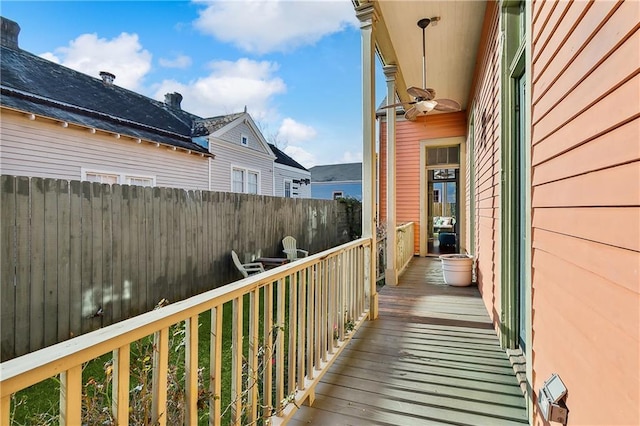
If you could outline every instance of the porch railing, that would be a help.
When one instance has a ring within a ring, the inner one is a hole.
[[[414,244],[414,223],[410,222],[396,227],[396,260],[397,276],[401,275],[408,265],[414,254],[413,250]],[[378,268],[376,280],[381,282],[385,277],[385,271],[387,263],[387,253],[386,242],[389,235],[383,235],[377,239],[378,257]]]
[[[410,222],[405,224],[401,225],[396,228],[396,242],[397,246],[396,251],[396,266],[398,270],[397,275],[402,274],[408,265],[414,254],[414,222]]]
[[[0,364],[0,424],[10,424],[11,400],[13,394],[46,379],[59,376],[60,425],[82,424],[83,364],[112,352],[112,365],[111,410],[114,423],[121,426],[129,423],[131,389],[136,386],[130,381],[131,349],[134,342],[153,337],[152,374],[152,396],[150,423],[166,425],[168,365],[173,351],[169,344],[170,328],[184,327],[184,355],[178,368],[184,370],[184,423],[194,425],[198,423],[198,391],[199,315],[209,311],[211,316],[211,335],[208,343],[210,356],[209,371],[208,424],[221,425],[223,411],[233,424],[254,423],[260,418],[276,425],[285,422],[306,399],[313,401],[316,384],[368,315],[370,279],[366,274],[372,240],[363,238],[201,294]],[[231,337],[223,333],[223,324],[230,313],[232,321]],[[230,378],[230,395],[222,395],[223,374]],[[223,340],[232,353],[228,362],[223,355]],[[225,303],[233,306],[223,310]]]

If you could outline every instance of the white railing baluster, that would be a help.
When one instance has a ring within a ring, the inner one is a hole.
[[[113,351],[113,359],[112,372],[113,376],[112,393],[112,411],[115,421],[118,426],[127,426],[129,419],[129,406],[130,356],[130,344],[127,344]]]
[[[316,275],[314,293],[314,365],[319,371],[322,354],[322,338],[321,325],[322,317],[321,313],[323,308],[322,301],[322,294],[321,290],[322,282],[322,276],[324,269],[321,261],[316,266]]]
[[[330,335],[328,341],[329,342],[328,349],[328,355],[333,355],[335,343],[334,340],[335,332],[337,325],[337,311],[338,309],[336,297],[336,291],[335,291],[337,282],[336,265],[337,261],[335,255],[331,259],[330,276],[328,282],[328,288],[329,292],[328,295],[329,319],[329,331]]]
[[[288,347],[287,366],[288,370],[287,381],[287,396],[296,390],[296,347],[298,318],[297,317],[297,275],[295,273],[289,276],[289,307],[288,311],[289,315],[288,334]]]
[[[223,305],[211,309],[211,327],[210,350],[210,390],[211,396],[209,402],[210,406],[209,413],[209,424],[215,426],[220,426],[221,422],[221,396],[222,368],[222,335],[223,313]]]
[[[297,325],[298,329],[297,338],[297,390],[304,390],[305,371],[305,344],[306,322],[306,310],[308,309],[306,303],[306,278],[308,270],[304,269],[298,273],[298,286],[299,290],[298,295],[298,310],[297,317],[298,321]]]
[[[265,407],[263,411],[263,416],[269,416],[272,414],[270,408],[273,403],[273,389],[272,391],[273,366],[275,343],[274,338],[278,333],[274,330],[273,315],[273,283],[268,283],[264,288],[264,329],[263,333],[264,347],[263,364],[264,362],[263,385],[263,397],[262,405]]]
[[[231,388],[231,420],[233,424],[239,425],[242,421],[242,395],[243,387],[242,383],[243,361],[243,295],[233,299],[232,343]]]
[[[75,366],[60,374],[60,426],[73,426],[81,424],[81,408],[82,386],[82,364]]]
[[[247,374],[248,400],[248,423],[252,424],[256,421],[258,413],[258,399],[259,373],[259,307],[259,290],[250,292],[249,332],[248,338],[249,340],[248,365]]]
[[[312,380],[314,376],[313,368],[316,351],[314,347],[315,341],[314,326],[315,312],[316,310],[314,301],[315,295],[315,291],[316,271],[315,267],[312,266],[307,269],[308,284],[307,282],[307,300],[306,304],[307,308],[306,314],[307,316],[306,339],[306,375],[307,379]]]
[[[321,325],[322,329],[322,361],[327,362],[328,347],[332,338],[331,336],[332,330],[329,324],[330,320],[329,293],[330,263],[328,258],[324,263],[324,267],[322,291],[322,309],[321,313],[322,317],[322,321]]]
[[[284,278],[280,278],[277,283],[276,295],[277,301],[276,313],[277,332],[275,356],[276,363],[276,372],[275,376],[276,384],[276,397],[273,405],[279,410],[285,394],[284,385],[285,385],[284,381],[285,349],[284,340],[285,314],[285,287]]]
[[[9,396],[2,397],[0,404],[0,424],[5,425],[9,425],[11,422],[11,395],[7,395]]]
[[[157,423],[160,426],[166,426],[167,416],[166,410],[167,406],[167,387],[168,365],[168,339],[169,330],[166,326],[159,331],[154,333],[153,370],[153,374],[152,385],[153,389],[152,410],[152,421]]]
[[[185,320],[185,404],[185,425],[195,426],[198,422],[198,413],[197,409],[198,395],[198,333],[199,319],[197,315]]]

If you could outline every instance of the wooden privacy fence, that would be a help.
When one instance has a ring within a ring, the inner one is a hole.
[[[173,302],[218,287],[240,278],[230,259],[230,250],[235,249],[245,261],[258,256],[282,256],[280,242],[285,235],[293,235],[298,241],[298,246],[316,252],[348,241],[346,220],[338,203],[324,200],[290,199],[243,194],[104,184],[86,182],[9,176],[2,176],[0,197],[1,229],[0,242],[1,356],[3,361],[150,310],[163,298]]]

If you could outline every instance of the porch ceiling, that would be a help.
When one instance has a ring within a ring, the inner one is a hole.
[[[384,0],[373,2],[379,17],[376,35],[378,50],[384,64],[396,64],[399,69],[397,85],[400,98],[404,101],[411,100],[406,93],[406,88],[412,86],[422,87],[422,31],[416,24],[422,18],[440,17],[440,21],[426,27],[427,86],[436,90],[437,98],[449,98],[459,101],[464,111],[467,107],[484,17],[486,2],[478,0],[473,1],[438,1],[434,0],[416,1]]]

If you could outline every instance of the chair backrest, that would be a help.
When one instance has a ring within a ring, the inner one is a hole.
[[[285,236],[282,241],[283,247],[283,251],[287,256],[288,260],[297,260],[298,256],[297,247],[297,242],[295,238],[291,236]]]
[[[231,253],[234,264],[244,277],[246,278],[248,277],[248,273],[240,261],[237,254],[233,249]]]

